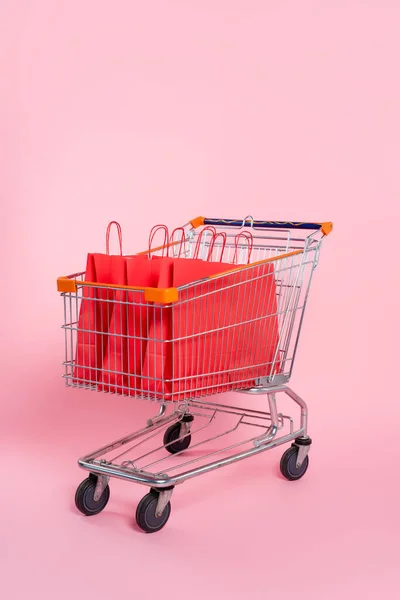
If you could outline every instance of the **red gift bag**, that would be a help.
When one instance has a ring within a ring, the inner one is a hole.
[[[100,378],[107,346],[107,336],[114,306],[115,291],[109,288],[103,288],[91,286],[82,286],[82,299],[77,330],[77,343],[74,373],[74,382],[84,385],[95,385]],[[122,256],[110,256],[109,251],[109,243],[110,231],[113,224],[117,226],[120,244],[120,250],[122,255],[122,238],[121,229],[118,223],[112,221],[108,226],[106,236],[106,254],[88,254],[85,276],[85,282],[96,284],[117,284],[122,282],[119,280],[121,264],[124,260]]]

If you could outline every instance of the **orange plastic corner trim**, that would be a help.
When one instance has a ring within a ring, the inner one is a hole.
[[[169,304],[178,301],[179,297],[179,291],[175,288],[147,288],[144,293],[144,297],[146,301],[159,303],[162,304]]]
[[[332,232],[333,227],[333,223],[331,222],[324,222],[322,223],[321,224],[321,230],[324,236],[325,234],[325,236]]]
[[[198,217],[190,221],[191,226],[195,229],[205,224],[204,223],[205,218],[203,217]]]
[[[65,293],[76,293],[77,290],[76,281],[77,280],[66,277],[59,277],[57,280],[57,286],[58,292]]]

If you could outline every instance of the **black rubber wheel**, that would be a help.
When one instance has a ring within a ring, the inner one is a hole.
[[[162,529],[169,519],[171,511],[171,505],[169,501],[161,516],[157,518],[155,514],[159,495],[157,491],[153,490],[142,498],[137,507],[136,516],[137,525],[146,533],[154,533]]]
[[[280,469],[282,474],[287,480],[292,481],[300,479],[306,472],[308,468],[309,463],[309,459],[308,454],[305,458],[301,466],[299,467],[296,466],[298,451],[299,450],[297,446],[292,446],[286,450],[282,456],[280,464]]]
[[[181,436],[181,423],[179,422],[171,426],[167,429],[164,435],[163,442],[166,447],[167,451],[173,454],[186,450],[190,446],[191,440],[191,434],[186,435],[183,439],[179,440]]]
[[[102,495],[98,501],[94,501],[94,494],[98,477],[90,476],[88,478],[81,482],[76,491],[75,498],[75,504],[79,511],[85,515],[90,516],[100,513],[108,503],[110,495],[110,490],[108,485],[104,490]]]

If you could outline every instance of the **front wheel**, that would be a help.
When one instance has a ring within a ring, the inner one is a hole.
[[[97,477],[93,476],[89,476],[88,478],[81,482],[76,491],[75,498],[75,502],[76,506],[80,512],[87,516],[95,515],[101,512],[108,503],[110,495],[110,490],[108,484],[105,488],[100,498],[96,501],[94,497],[97,481]]]
[[[309,459],[308,454],[305,458],[301,465],[297,468],[297,459],[299,448],[295,445],[286,450],[282,456],[280,464],[280,469],[282,474],[287,480],[292,481],[300,479],[306,472],[308,468],[309,464]]]
[[[157,532],[163,528],[169,519],[171,511],[171,506],[170,502],[167,503],[161,515],[156,517],[156,511],[159,495],[158,491],[152,490],[142,498],[138,505],[136,513],[136,520],[138,525],[144,532],[149,533]]]

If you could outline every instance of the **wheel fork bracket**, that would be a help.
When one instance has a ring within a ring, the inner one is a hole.
[[[309,452],[310,447],[312,442],[311,438],[307,436],[303,436],[296,439],[293,445],[297,447],[298,451],[296,465],[297,469],[301,467]]]
[[[94,495],[94,501],[98,502],[100,499],[103,493],[109,482],[110,477],[109,476],[101,475],[95,475],[97,480]]]
[[[155,513],[156,518],[160,518],[172,496],[174,487],[169,489],[161,490],[157,490],[158,495],[158,499],[156,508]]]

